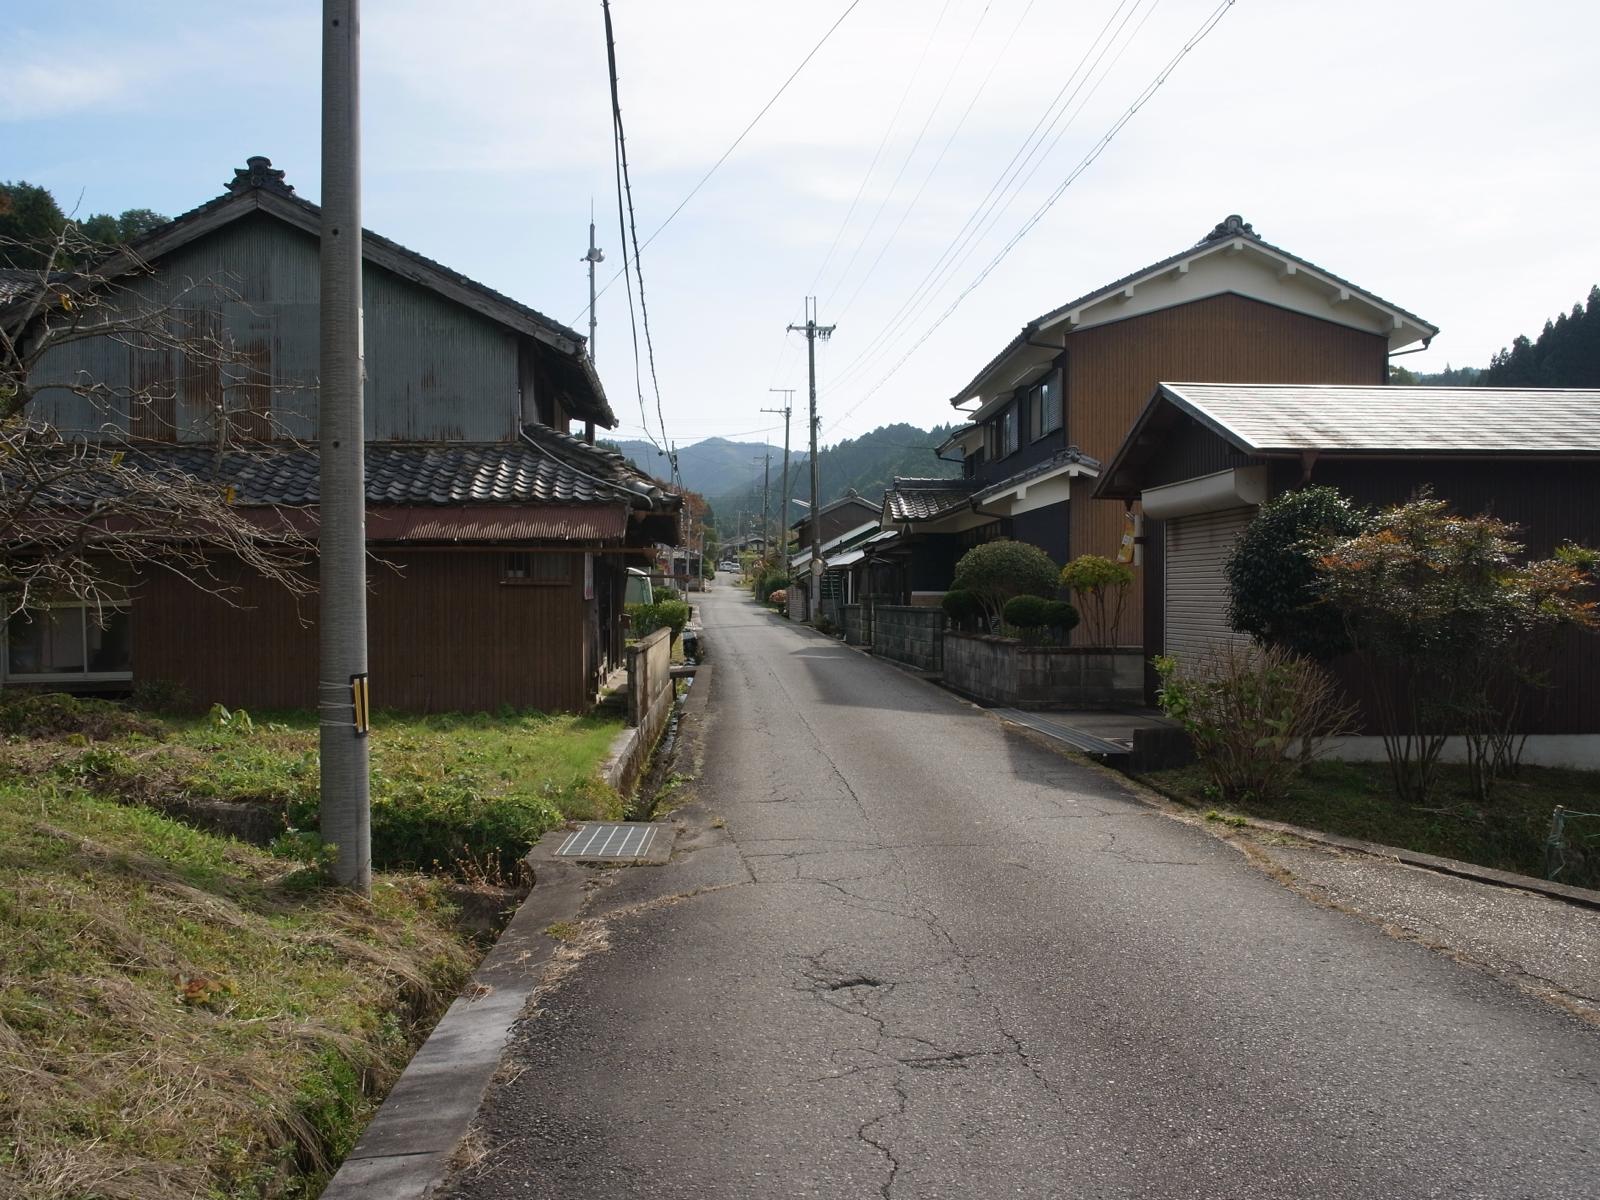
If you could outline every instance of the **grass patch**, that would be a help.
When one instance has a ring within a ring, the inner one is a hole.
[[[470,951],[452,927],[437,883],[414,876],[379,876],[370,903],[321,885],[317,876],[263,850],[195,830],[148,808],[114,803],[69,785],[48,789],[14,781],[0,785],[0,1129],[0,1195],[55,1198],[217,1196],[271,1200],[314,1196],[332,1167],[349,1148],[424,1031],[457,993],[471,965]]]
[[[1318,761],[1294,778],[1283,801],[1275,803],[1244,802],[1233,806],[1241,813],[1538,877],[1545,876],[1545,844],[1553,809],[1558,805],[1587,812],[1600,811],[1600,772],[1524,766],[1517,777],[1500,781],[1488,806],[1475,801],[1465,767],[1449,764],[1442,766],[1434,800],[1426,808],[1406,805],[1394,798],[1386,764]],[[1198,765],[1149,774],[1145,780],[1172,798],[1206,811],[1209,819],[1233,823],[1236,816],[1215,810],[1215,791]],[[1600,887],[1600,824],[1589,819],[1568,827],[1568,867],[1559,878],[1575,886]]]
[[[447,869],[466,879],[515,875],[517,861],[546,831],[568,819],[610,818],[620,814],[620,799],[596,779],[597,768],[623,723],[620,719],[559,714],[457,714],[422,716],[380,713],[371,735],[373,864],[392,869]],[[55,737],[11,735],[0,755],[0,770],[42,786],[82,788],[102,797],[180,813],[196,803],[265,805],[281,814],[281,828],[315,830],[319,796],[317,726],[309,713],[276,714],[269,718],[220,713],[204,718],[153,718],[140,714],[131,728],[102,723],[93,736],[78,731]]]

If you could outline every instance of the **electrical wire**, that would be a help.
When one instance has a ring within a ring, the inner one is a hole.
[[[992,79],[997,68],[1006,55],[1037,0],[1028,0],[1006,40],[991,62],[989,67],[923,178],[922,183],[869,267],[837,314],[836,319],[841,318],[848,312],[898,236],[942,164],[950,149]]]
[[[872,361],[890,352],[893,341],[934,299],[991,217],[1003,212],[1014,199],[1023,172],[1034,162],[1046,140],[1058,127],[1081,90],[1131,16],[1145,1],[1135,0],[1120,25],[1116,24],[1130,0],[1120,0],[1007,164],[935,262],[865,350],[840,371],[835,386],[854,376]]]
[[[885,209],[899,187],[901,181],[920,147],[934,119],[942,108],[956,77],[963,66],[981,28],[993,6],[993,0],[989,0],[982,10],[963,44],[960,54],[952,67],[887,190],[879,201],[871,219],[841,273],[833,290],[842,288],[862,251],[870,239]],[[833,298],[831,293],[822,303],[826,304]],[[941,23],[945,14],[941,11]]]
[[[618,117],[617,78],[608,3],[603,0],[613,114],[613,147],[619,240],[622,247],[623,262],[621,274],[625,281],[631,330],[636,395],[641,415],[641,423],[646,437],[659,453],[665,452],[650,432],[642,389],[641,366],[638,341],[638,328],[632,293],[632,278],[628,265],[628,243],[626,232],[621,155],[621,140],[618,134],[617,121]]]
[[[1211,32],[1236,0],[1222,0],[1177,52],[1154,77],[1093,146],[1011,238],[911,347],[896,361],[887,374],[829,428],[836,428],[883,386],[956,310],[968,295],[977,288],[1039,222],[1067,190],[1100,156],[1119,132],[1156,93],[1175,69]]]
[[[665,219],[641,244],[648,247],[673,221],[727,160],[828,41],[839,27],[860,4],[862,0],[852,0],[849,4],[768,100]],[[625,273],[625,267],[598,289],[597,297],[602,294]]]
[[[623,121],[620,108],[614,34],[608,0],[602,0],[614,125],[616,157],[620,165],[622,183],[626,197],[627,225],[633,246],[633,272],[638,281],[640,315],[643,326],[658,423],[663,441],[668,445],[667,453],[674,483],[681,484],[676,457],[666,431],[646,299],[627,157]],[[626,271],[626,243],[624,243],[624,271]],[[637,370],[637,348],[635,344],[636,374]]]

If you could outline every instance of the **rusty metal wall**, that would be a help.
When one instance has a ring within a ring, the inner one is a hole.
[[[158,414],[171,430],[163,435],[147,420],[135,432],[168,440],[208,440],[220,391],[229,409],[241,411],[246,432],[265,429],[266,392],[257,373],[270,371],[272,414],[287,435],[307,439],[315,437],[319,275],[317,239],[260,213],[243,219],[164,257],[157,276],[138,285],[146,296],[171,296],[176,288],[200,287],[180,301],[181,309],[211,308],[248,361],[251,373],[232,371],[220,380],[168,353],[150,353],[97,338],[63,346],[42,364],[41,379],[55,384],[81,375],[120,389],[142,381],[172,392],[176,402]],[[370,264],[365,266],[366,430],[368,439],[412,441],[504,441],[515,439],[519,418],[518,336],[493,321]],[[71,431],[94,432],[108,421],[126,429],[128,415],[100,412],[60,388],[46,388],[35,403],[36,415]],[[203,286],[214,281],[234,299]]]

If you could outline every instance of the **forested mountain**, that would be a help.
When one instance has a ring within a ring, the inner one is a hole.
[[[1600,285],[1591,288],[1585,304],[1575,304],[1571,311],[1546,322],[1536,341],[1520,334],[1510,346],[1495,354],[1487,368],[1449,367],[1438,373],[1414,373],[1401,364],[1390,364],[1391,383],[1436,386],[1562,387],[1600,387]]]
[[[945,424],[926,431],[910,424],[893,424],[822,449],[818,456],[819,488],[823,504],[838,498],[851,488],[876,504],[894,476],[951,477],[959,473],[959,463],[938,460],[933,451],[956,427]],[[780,517],[783,447],[711,438],[677,450],[683,484],[708,498],[723,536],[738,535],[742,521],[747,529],[758,526],[763,505],[763,454],[771,453],[769,508],[774,524]],[[642,469],[660,478],[669,478],[671,469],[652,444],[644,441],[609,442]],[[791,497],[809,499],[808,455],[792,447],[789,472]],[[791,515],[796,519],[803,510],[796,504]]]
[[[1485,386],[1600,387],[1600,285],[1590,288],[1586,305],[1575,304],[1570,313],[1564,313],[1547,322],[1536,340],[1530,341],[1525,335],[1517,337],[1510,346],[1496,354],[1479,382]]]

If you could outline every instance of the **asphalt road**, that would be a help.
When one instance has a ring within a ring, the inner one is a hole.
[[[476,1133],[481,1160],[452,1184],[453,1197],[1208,1197],[1600,1197],[1600,1034],[1563,1011],[1370,923],[1313,905],[1260,872],[1229,846],[1134,801],[1107,777],[1051,754],[925,682],[758,611],[728,590],[702,604],[716,666],[697,809],[724,818],[667,867],[629,869],[595,896],[584,957],[521,1028]]]

